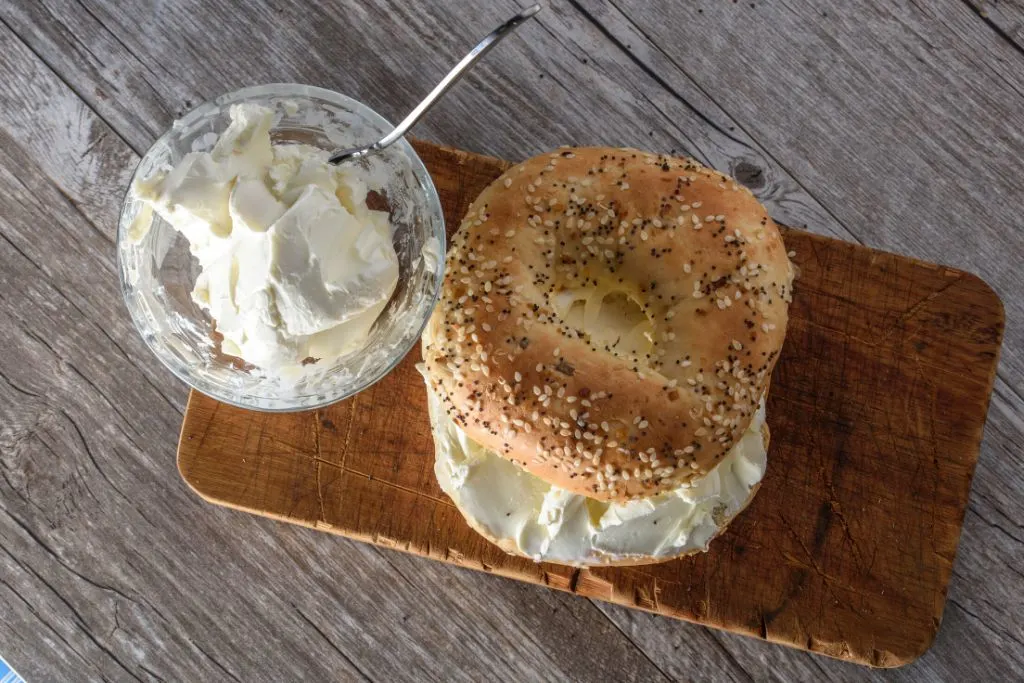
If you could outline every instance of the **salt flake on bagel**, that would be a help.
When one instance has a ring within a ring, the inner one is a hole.
[[[441,299],[424,336],[425,373],[448,418],[476,442],[558,488],[599,501],[625,501],[659,495],[706,476],[732,450],[750,426],[765,393],[785,335],[794,272],[777,227],[753,195],[729,177],[694,162],[627,149],[564,148],[513,166],[475,200],[452,241]]]

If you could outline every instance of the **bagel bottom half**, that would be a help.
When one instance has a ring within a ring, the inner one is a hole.
[[[763,400],[751,425],[725,458],[708,474],[674,490],[646,498],[616,503],[600,501],[558,488],[470,439],[445,413],[441,401],[427,385],[428,405],[435,446],[435,473],[441,487],[473,529],[506,552],[536,560],[574,566],[626,566],[661,562],[703,551],[751,501],[758,490],[767,465],[768,431]]]

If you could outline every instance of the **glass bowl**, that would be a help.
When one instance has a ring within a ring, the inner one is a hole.
[[[372,328],[363,349],[329,362],[296,380],[278,378],[221,351],[213,320],[190,297],[200,268],[190,251],[187,239],[128,192],[121,211],[117,236],[118,267],[124,298],[137,329],[152,351],[173,373],[195,389],[222,402],[245,408],[273,411],[311,410],[348,397],[372,385],[393,369],[417,341],[437,299],[443,277],[445,234],[443,214],[436,190],[423,163],[408,142],[401,140],[378,154],[350,163],[376,192],[377,206],[389,212],[393,241],[399,260],[399,281],[391,298]],[[230,106],[242,102],[257,103],[276,111],[272,139],[275,144],[299,142],[330,150],[371,143],[394,127],[367,106],[335,92],[298,84],[272,84],[234,91],[198,107],[179,120],[147,152],[133,175],[132,182],[177,163],[190,151],[209,151],[230,122]]]

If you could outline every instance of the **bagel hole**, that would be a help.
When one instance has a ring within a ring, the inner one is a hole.
[[[615,356],[635,358],[645,362],[652,348],[653,325],[639,304],[623,290],[608,291],[594,288],[585,290],[565,290],[558,296],[563,302],[572,300],[561,316],[564,322],[588,338],[594,346]]]

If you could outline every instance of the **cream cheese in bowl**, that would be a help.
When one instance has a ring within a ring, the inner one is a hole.
[[[197,108],[175,123],[142,158],[127,194],[118,231],[119,272],[127,306],[140,333],[162,362],[194,388],[229,404],[265,410],[297,410],[318,407],[352,395],[385,376],[414,345],[437,298],[443,276],[444,222],[439,199],[427,170],[405,139],[374,155],[338,166],[327,164],[329,152],[382,137],[392,126],[364,105],[334,92],[297,84],[278,84],[235,91]]]
[[[191,298],[209,313],[223,338],[222,350],[271,373],[297,377],[316,360],[330,360],[363,348],[374,323],[394,291],[399,275],[398,258],[391,241],[388,213],[367,207],[368,186],[350,170],[327,163],[328,152],[305,144],[272,145],[270,134],[275,112],[257,104],[234,104],[230,110],[231,123],[210,152],[191,152],[170,170],[161,170],[134,183],[132,193],[187,238],[201,269]]]

